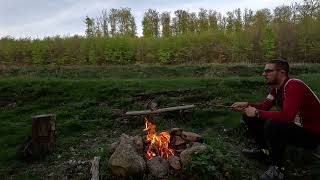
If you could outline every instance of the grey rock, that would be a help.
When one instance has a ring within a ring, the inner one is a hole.
[[[198,134],[191,132],[189,132],[183,131],[181,137],[186,140],[192,142],[197,142],[201,140],[202,138],[202,136]]]
[[[149,170],[151,175],[156,178],[163,178],[167,176],[169,168],[169,164],[167,160],[166,160],[161,157],[158,156],[153,158],[152,159],[147,161],[147,165],[148,169]]]
[[[173,169],[177,170],[181,169],[181,167],[180,158],[177,156],[170,156],[168,159],[168,161],[170,165]]]
[[[201,143],[191,146],[193,147],[188,148],[185,150],[181,152],[180,157],[181,161],[184,166],[188,164],[192,161],[192,155],[193,153],[205,151],[207,149],[207,145],[203,144],[199,144]]]
[[[109,160],[108,165],[113,175],[117,176],[126,177],[130,176],[143,175],[145,171],[146,167],[146,165],[145,161],[142,156],[138,154],[133,138],[125,134],[122,134],[120,138],[120,142],[115,151],[111,156]]]

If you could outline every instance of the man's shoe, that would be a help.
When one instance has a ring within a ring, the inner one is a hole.
[[[264,149],[252,148],[254,149],[244,149],[242,150],[242,154],[247,157],[250,158],[258,160],[264,160],[268,158],[269,156],[269,151]]]
[[[259,179],[262,180],[283,180],[284,178],[284,168],[282,168],[275,166],[270,166],[267,171],[263,174],[261,175]]]
[[[316,158],[320,159],[320,144],[313,152],[313,154]]]

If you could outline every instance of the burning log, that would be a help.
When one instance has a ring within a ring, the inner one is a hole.
[[[160,156],[165,159],[168,159],[169,156],[174,155],[174,150],[170,148],[169,149],[170,140],[170,136],[169,132],[165,131],[163,132],[157,133],[155,129],[156,129],[156,125],[150,121],[145,117],[145,126],[144,131],[147,131],[148,134],[147,135],[146,140],[151,142],[148,146],[147,144],[146,153],[146,158],[150,160],[151,159],[156,156]]]

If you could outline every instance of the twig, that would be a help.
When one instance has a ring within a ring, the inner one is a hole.
[[[100,158],[101,158],[100,156],[96,156],[91,162],[91,167],[90,171],[92,175],[91,180],[99,180],[99,166]]]

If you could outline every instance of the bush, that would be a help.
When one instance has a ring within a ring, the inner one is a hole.
[[[192,161],[186,168],[185,166],[184,172],[187,176],[192,177],[204,179],[210,179],[214,178],[215,179],[228,178],[237,176],[235,166],[236,168],[236,163],[232,159],[231,155],[229,153],[226,149],[221,139],[217,138],[213,141],[209,142],[207,150],[199,153],[194,153],[192,157]]]

